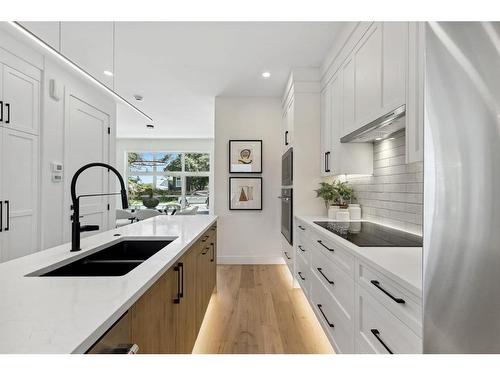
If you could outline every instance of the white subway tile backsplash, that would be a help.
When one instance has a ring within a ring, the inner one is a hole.
[[[422,234],[423,190],[423,162],[406,164],[405,130],[394,135],[394,139],[382,140],[374,144],[374,176],[348,176],[349,183],[353,186],[358,201],[362,208],[362,214],[364,219],[390,226],[415,233]]]

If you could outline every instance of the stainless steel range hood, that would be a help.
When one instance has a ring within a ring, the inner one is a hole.
[[[392,134],[406,127],[405,126],[404,116],[406,107],[402,105],[389,113],[350,133],[340,139],[341,143],[356,142],[372,142],[387,138]]]

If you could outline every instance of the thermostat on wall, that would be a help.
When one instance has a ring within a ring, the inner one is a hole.
[[[56,162],[52,162],[51,165],[52,172],[59,172],[59,173],[63,172],[63,165],[60,163]]]

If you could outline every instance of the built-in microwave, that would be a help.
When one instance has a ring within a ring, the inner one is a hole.
[[[282,181],[281,185],[284,186],[292,186],[293,184],[293,148],[289,148],[282,157]]]

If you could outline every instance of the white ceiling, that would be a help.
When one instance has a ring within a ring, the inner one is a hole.
[[[144,102],[134,102],[154,119],[155,130],[147,130],[143,119],[124,106],[118,108],[118,137],[213,138],[214,108],[214,97],[219,96],[281,96],[291,67],[316,67],[320,65],[341,26],[340,22],[231,22],[227,23],[211,22],[118,22],[115,31],[115,90],[132,102],[134,93],[144,95]],[[271,71],[272,77],[266,80],[261,77],[262,71]]]

